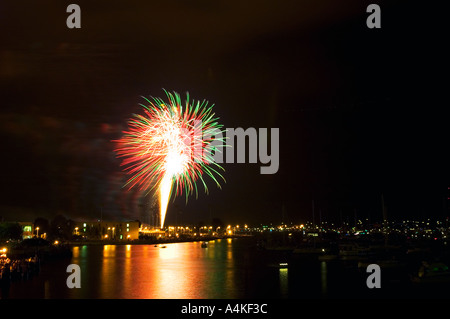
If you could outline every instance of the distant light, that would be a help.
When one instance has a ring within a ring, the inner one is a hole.
[[[103,237],[108,238],[108,235],[107,234]]]

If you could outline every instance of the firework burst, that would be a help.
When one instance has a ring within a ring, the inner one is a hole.
[[[123,137],[117,141],[116,156],[123,159],[121,164],[131,176],[125,185],[130,188],[137,187],[147,193],[157,190],[159,195],[161,228],[163,227],[168,204],[171,196],[185,193],[187,202],[189,195],[198,195],[197,181],[201,181],[206,192],[209,192],[203,176],[208,175],[220,187],[219,179],[225,180],[219,172],[224,169],[214,161],[214,154],[221,151],[220,147],[224,146],[222,135],[222,126],[218,122],[212,110],[213,105],[208,106],[208,101],[189,101],[189,93],[183,105],[179,94],[165,91],[168,101],[166,102],[159,98],[145,99],[148,105],[140,104],[144,109],[144,115],[134,114],[128,123],[128,130],[123,132]]]

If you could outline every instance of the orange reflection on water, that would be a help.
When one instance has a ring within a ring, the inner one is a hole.
[[[199,257],[205,253],[205,249],[201,248],[200,243],[194,243],[194,246],[187,243],[168,244],[165,248],[160,248],[158,252],[159,261],[155,268],[153,284],[150,290],[153,298],[164,299],[169,298],[173,299],[194,298],[202,298],[202,292],[200,287],[204,284],[200,282],[199,272],[202,270],[203,262]]]
[[[125,291],[129,291],[133,289],[132,270],[132,246],[130,245],[126,245],[125,250],[124,270],[123,277],[124,277],[123,284],[123,288],[121,288]]]
[[[107,298],[114,298],[114,293],[116,282],[119,284],[117,276],[118,272],[116,272],[117,261],[116,254],[116,245],[103,245],[103,253],[101,275],[101,283],[100,290],[101,294]]]
[[[73,258],[78,258],[79,256],[80,247],[78,246],[74,246],[72,250],[72,254]]]
[[[102,247],[89,247],[89,258],[82,252],[82,248],[74,248],[74,260],[78,262],[82,260],[90,264],[85,266],[90,272],[82,275],[90,278],[85,287],[90,291],[80,291],[85,297],[98,296],[102,298],[171,299],[223,298],[223,296],[229,296],[236,284],[235,276],[233,272],[233,259],[232,242],[228,241],[218,242],[210,241],[207,248],[201,248],[201,242],[179,243],[160,245],[106,245]]]

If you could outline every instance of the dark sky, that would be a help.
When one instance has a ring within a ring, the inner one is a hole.
[[[226,223],[264,223],[281,221],[298,222],[311,218],[311,200],[324,219],[353,218],[355,210],[360,217],[381,218],[381,193],[391,218],[443,216],[450,176],[449,138],[448,67],[446,8],[426,2],[402,1],[380,1],[382,29],[367,29],[366,22],[368,1],[126,1],[75,1],[81,7],[81,29],[68,29],[66,7],[74,1],[7,1],[0,3],[0,98],[1,176],[0,215],[9,220],[31,220],[38,216],[51,217],[59,213],[73,219],[88,218],[110,218],[150,220],[151,197],[143,198],[138,192],[122,189],[126,178],[114,153],[112,140],[119,138],[131,114],[140,111],[141,96],[163,96],[162,88],[214,103],[214,111],[226,128],[280,128],[280,168],[276,175],[259,175],[260,164],[224,164],[226,183],[220,191],[211,182],[209,195],[200,194],[198,199],[179,198],[170,204],[167,222],[198,222],[217,217]]]

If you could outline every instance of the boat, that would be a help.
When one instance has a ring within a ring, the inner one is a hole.
[[[286,262],[280,262],[278,263],[272,263],[268,265],[269,267],[282,269],[287,268],[288,268],[288,263]]]
[[[203,248],[207,248],[207,242],[202,242],[201,247]]]
[[[416,275],[411,277],[412,282],[418,284],[433,284],[446,283],[450,283],[450,274],[449,267],[445,264],[441,262],[435,262],[430,264],[423,262]]]
[[[160,248],[166,248],[165,244],[164,246],[160,246]]]
[[[373,262],[368,261],[368,260],[364,261],[360,260],[358,263],[358,269],[362,269],[366,270],[369,265],[374,264],[378,265],[382,269],[402,269],[406,267],[407,265],[406,263],[399,260],[393,259],[384,259],[380,260],[376,260]]]
[[[294,251],[295,247],[293,246],[282,246],[274,245],[276,246],[270,245],[268,246],[266,246],[265,249],[269,251],[277,251],[290,252]]]
[[[338,256],[337,254],[322,254],[324,255],[319,255],[318,258],[319,261],[330,261],[335,260],[339,257]]]
[[[371,252],[369,248],[360,246],[360,245],[354,242],[351,242],[347,243],[339,244],[338,249],[338,255],[340,259],[345,260],[357,260],[363,257],[368,257]]]
[[[324,249],[323,248],[305,247],[303,248],[295,248],[292,252],[292,253],[297,254],[304,254],[308,255],[313,254],[322,254],[324,253]]]

